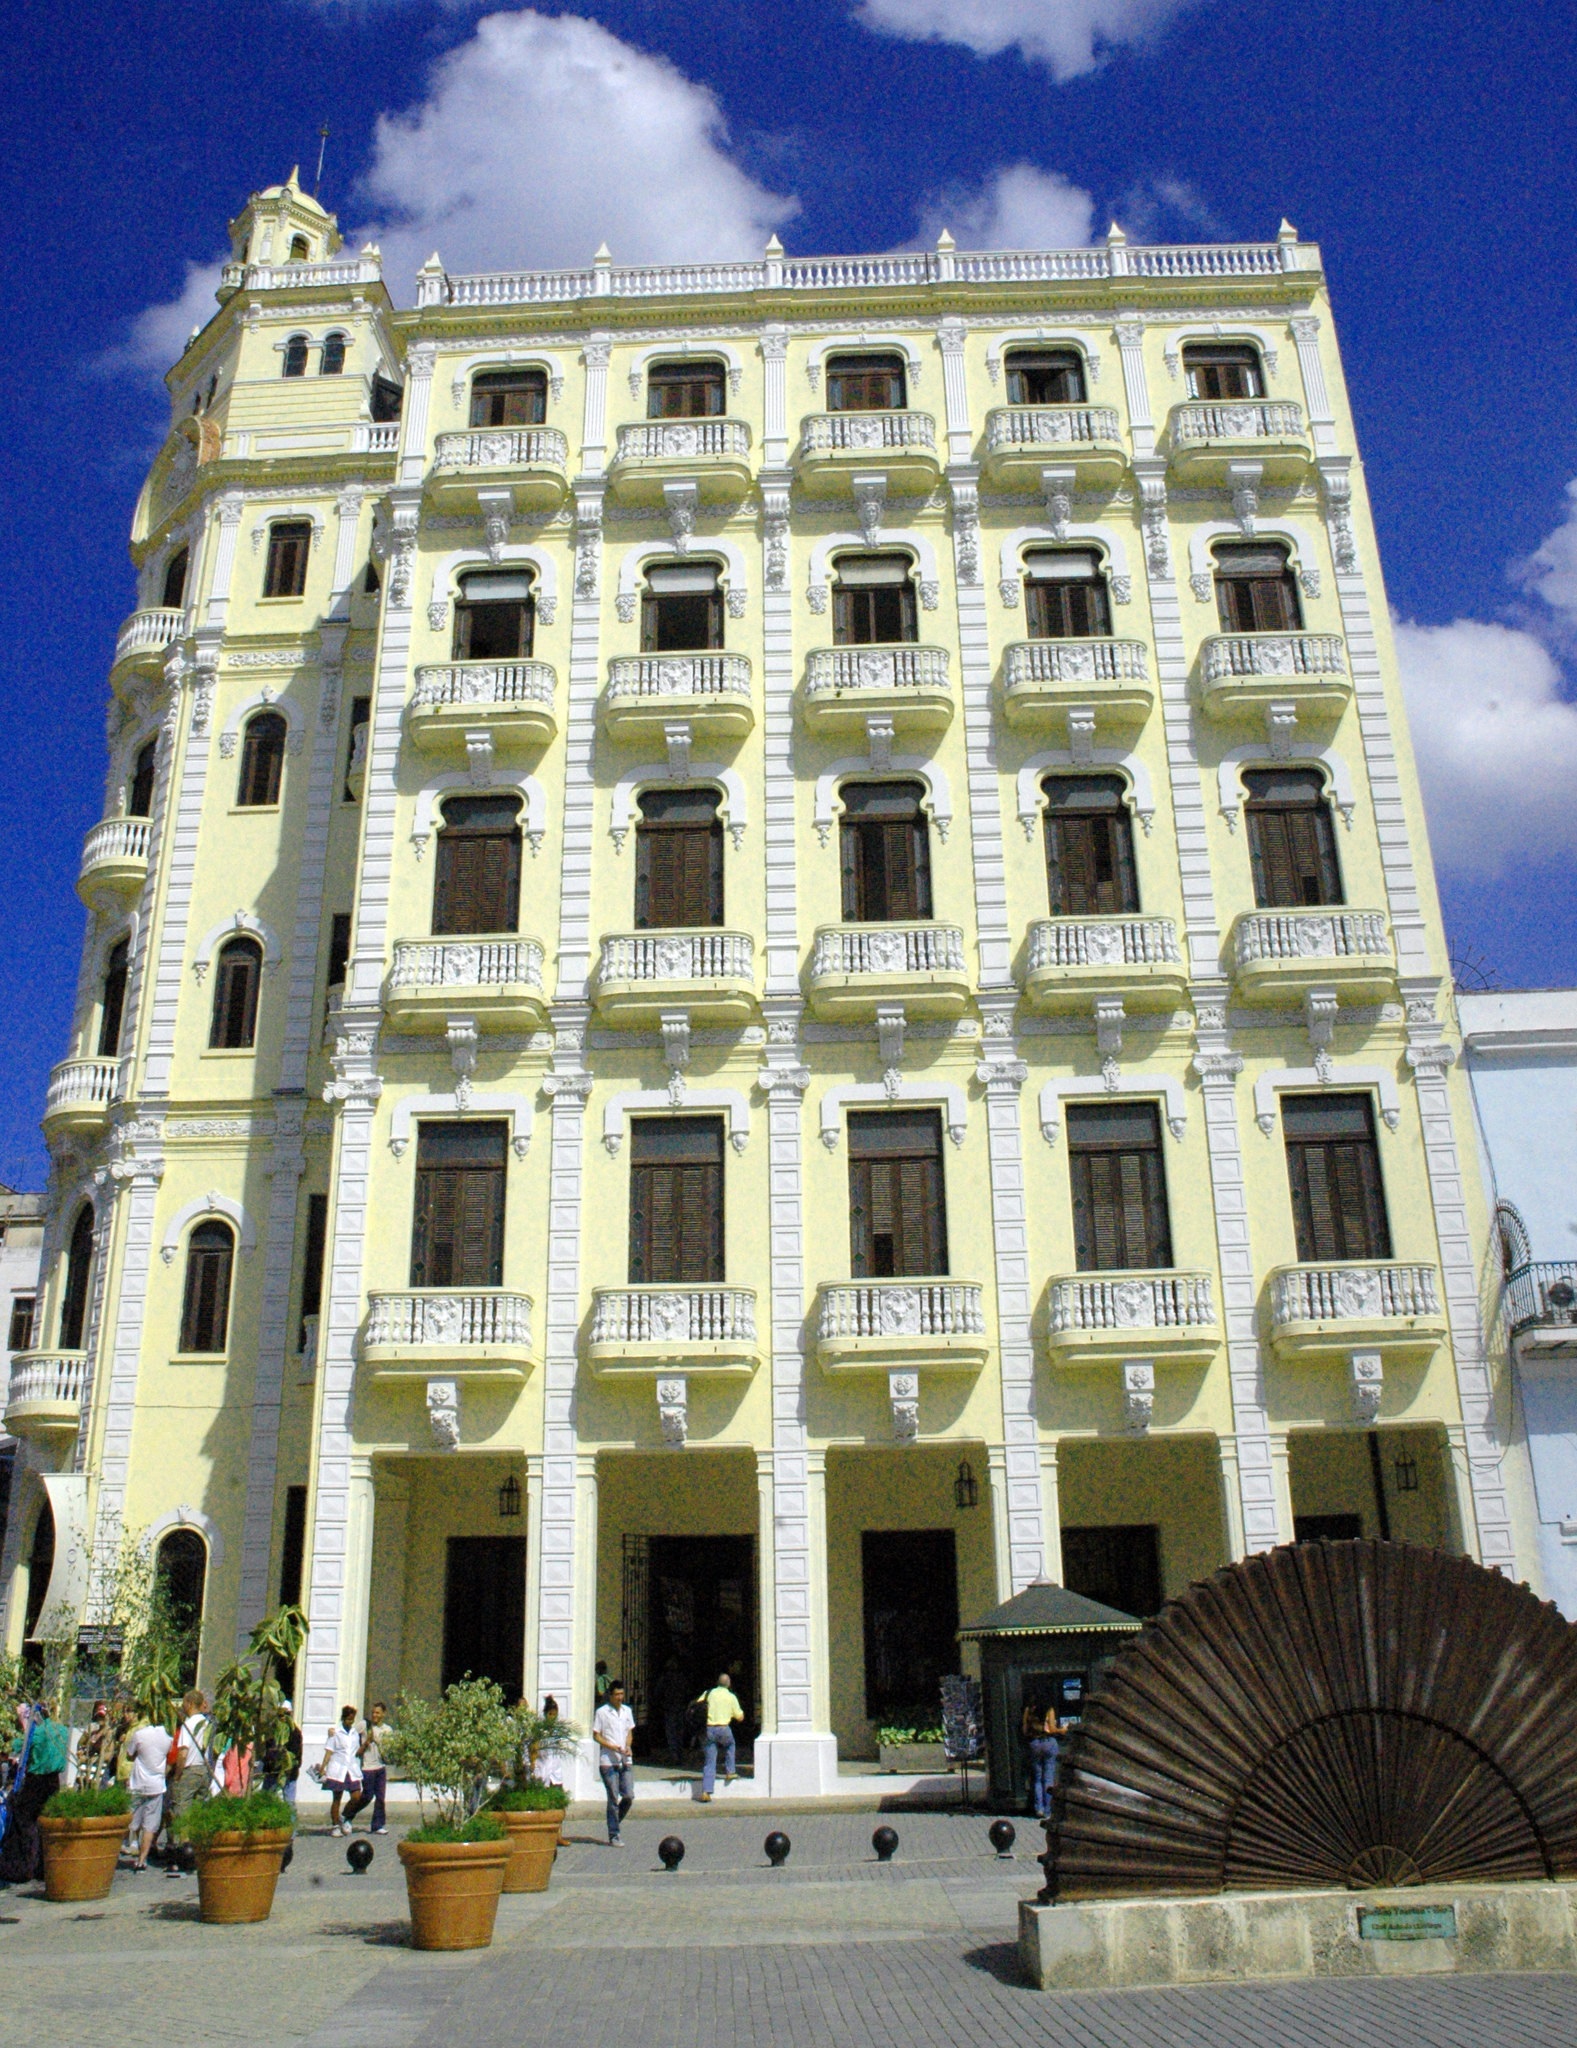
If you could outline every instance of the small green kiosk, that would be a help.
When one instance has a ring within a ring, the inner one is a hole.
[[[1086,1695],[1126,1641],[1144,1629],[1142,1620],[1045,1580],[1033,1582],[975,1624],[959,1631],[959,1642],[976,1642],[979,1652],[992,1801],[1020,1807],[1029,1799],[1025,1749],[1020,1732],[1025,1705],[1055,1705],[1063,1721],[1077,1721]]]

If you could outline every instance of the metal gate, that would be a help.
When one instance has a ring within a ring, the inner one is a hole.
[[[625,1534],[623,1538],[621,1639],[621,1672],[627,1691],[627,1698],[639,1724],[649,1717],[649,1624],[650,1538],[643,1534]]]

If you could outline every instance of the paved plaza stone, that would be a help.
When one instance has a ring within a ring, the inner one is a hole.
[[[48,1907],[35,1886],[0,1891],[0,2046],[104,2043],[106,2048],[293,2043],[334,2048],[693,2048],[1179,2048],[1566,2048],[1577,2041],[1577,1977],[1536,1976],[1228,1986],[1131,1993],[1043,1994],[1022,1983],[1015,1948],[1017,1901],[1038,1883],[1033,1829],[1022,1823],[1013,1861],[995,1859],[980,1815],[892,1813],[901,1841],[896,1861],[881,1866],[869,1846],[875,1812],[630,1817],[623,1850],[606,1846],[592,1809],[575,1810],[549,1894],[503,1899],[494,1947],[463,1956],[419,1955],[410,1949],[396,1831],[378,1840],[367,1876],[347,1872],[344,1841],[304,1834],[264,1926],[207,1929],[198,1922],[195,1879],[122,1875],[100,1906]],[[793,1853],[782,1872],[768,1868],[761,1843],[773,1825],[791,1834]],[[663,1873],[655,1849],[667,1832],[681,1833],[688,1853],[678,1873]]]

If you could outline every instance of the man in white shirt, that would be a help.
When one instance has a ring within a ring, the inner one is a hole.
[[[139,1872],[146,1870],[149,1854],[161,1827],[167,1786],[166,1769],[174,1738],[161,1724],[146,1722],[135,1729],[128,1740],[125,1753],[132,1761],[128,1788],[133,1802],[132,1834],[138,1844],[134,1869]]]
[[[633,1752],[634,1715],[626,1704],[623,1682],[613,1681],[609,1688],[606,1703],[596,1710],[591,1731],[599,1750],[598,1763],[606,1794],[609,1845],[622,1847],[621,1824],[634,1801]]]

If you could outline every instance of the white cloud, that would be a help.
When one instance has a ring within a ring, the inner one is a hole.
[[[771,233],[797,210],[795,200],[765,190],[729,155],[729,137],[718,100],[664,58],[634,49],[592,21],[527,11],[489,16],[435,67],[428,95],[411,110],[379,117],[372,164],[360,188],[378,214],[386,267],[397,292],[436,245],[451,270],[584,264],[604,239],[618,260],[655,262],[757,254]]]
[[[1015,46],[1026,60],[1046,65],[1060,82],[1094,70],[1105,53],[1114,46],[1142,42],[1154,34],[1190,0],[859,0],[855,17],[873,30],[912,40],[939,40],[963,45],[979,56],[993,56]]]
[[[1462,619],[1440,627],[1397,622],[1399,660],[1434,850],[1443,866],[1490,878],[1511,864],[1577,853],[1577,706],[1562,695],[1563,673],[1547,648],[1533,634],[1500,624]]]
[[[182,291],[175,299],[148,307],[131,321],[125,340],[99,358],[98,367],[109,372],[127,372],[160,378],[180,356],[192,331],[205,325],[218,309],[215,297],[222,262],[218,259],[210,263],[188,262]]]
[[[1559,616],[1562,627],[1577,627],[1577,479],[1566,485],[1567,508],[1564,521],[1527,558],[1512,566],[1512,580],[1539,597]]]
[[[943,226],[950,230],[961,247],[973,249],[1070,248],[1089,243],[1094,217],[1094,198],[1057,172],[1045,172],[1025,162],[997,168],[978,189],[953,187],[925,201],[920,210],[920,242],[933,242]]]

